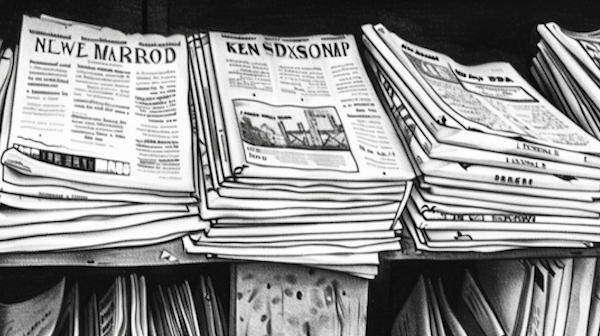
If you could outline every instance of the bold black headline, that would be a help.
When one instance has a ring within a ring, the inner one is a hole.
[[[309,44],[300,44],[280,43],[264,42],[261,49],[257,43],[226,42],[227,48],[227,52],[232,54],[245,55],[261,56],[261,53],[268,56],[296,59],[321,58],[334,57],[347,57],[350,44],[346,42],[317,43]]]
[[[103,44],[94,42],[91,49],[87,47],[88,43],[84,42],[60,40],[43,37],[36,37],[35,52],[69,56],[79,58],[88,58],[92,57],[98,60],[126,63],[145,64],[164,64],[173,63],[176,58],[176,53],[174,48],[170,47],[136,47],[132,48],[124,45]]]

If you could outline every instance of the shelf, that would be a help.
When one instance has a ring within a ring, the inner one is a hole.
[[[359,41],[360,25],[381,22],[407,40],[448,54],[463,63],[478,63],[497,60],[510,61],[526,78],[537,38],[533,38],[536,24],[552,20],[570,29],[582,31],[596,28],[600,6],[590,6],[585,2],[573,3],[568,11],[564,11],[564,4],[535,1],[524,3],[519,0],[508,0],[504,2],[482,2],[477,0],[437,1],[406,0],[400,1],[376,0],[347,2],[339,0],[325,2],[314,0],[299,0],[292,3],[273,0],[230,1],[226,2],[211,0],[195,1],[139,0],[122,3],[115,0],[104,1],[94,0],[84,5],[74,0],[49,1],[25,0],[18,3],[6,4],[0,14],[0,26],[9,42],[17,42],[22,14],[37,16],[41,13],[110,27],[127,32],[147,31],[163,34],[179,33],[188,34],[208,30],[217,30],[285,35],[298,35],[332,33],[352,33]],[[202,255],[189,255],[183,250],[181,239],[153,246],[86,251],[12,254],[0,254],[0,267],[21,266],[90,266],[105,267],[156,266],[215,262]],[[600,256],[600,249],[557,249],[548,248],[515,250],[493,253],[465,253],[425,252],[408,249],[401,252],[388,252],[381,255],[382,261],[423,260],[477,260],[511,258],[565,257]],[[160,257],[165,250],[174,256],[176,261]]]
[[[66,252],[14,253],[0,254],[0,267],[45,266],[80,266],[103,267],[130,267],[153,266],[163,266],[183,264],[204,263],[221,262],[224,260],[207,258],[205,255],[185,253],[181,238],[164,243],[155,245],[137,247],[104,249]],[[175,258],[168,258],[168,254]]]
[[[16,2],[4,1],[0,15],[0,38],[4,38],[10,46],[18,41],[22,14],[37,16],[43,13],[58,17],[111,27],[128,33],[147,32],[165,35],[178,33],[187,35],[208,30],[257,33],[287,36],[332,33],[354,34],[359,44],[362,24],[380,22],[406,40],[447,54],[460,63],[473,64],[494,61],[508,61],[532,83],[529,71],[537,40],[535,28],[538,23],[553,21],[570,30],[583,31],[599,28],[600,7],[596,1],[569,2],[568,6],[561,2],[508,0],[504,1],[456,0],[450,1],[428,0],[363,0],[350,2],[343,0],[297,0],[293,1],[267,0],[224,1],[216,0],[135,0],[131,1],[105,0],[91,0],[84,2],[72,0],[23,0]],[[137,272],[147,275],[156,282],[177,280],[194,276],[198,269],[209,272],[222,293],[229,293],[228,261],[185,252],[181,238],[157,245],[84,251],[0,254],[0,299],[17,302],[39,292],[44,286],[65,277],[78,279],[88,294],[97,288],[104,288],[117,275]],[[451,287],[459,287],[464,270],[480,261],[501,259],[595,257],[600,256],[600,247],[585,249],[536,248],[489,253],[465,252],[437,252],[417,251],[407,237],[403,237],[403,251],[385,252],[380,255],[380,274],[369,285],[369,295],[367,335],[389,335],[393,321],[419,274],[428,273],[452,279]]]
[[[0,267],[59,266],[115,267],[169,266],[174,265],[231,262],[227,260],[208,257],[202,254],[189,254],[185,252],[181,238],[164,243],[149,246],[64,252],[14,253],[0,254]],[[557,258],[590,257],[600,257],[600,248],[576,249],[548,248],[540,248],[518,249],[491,253],[469,252],[434,252],[417,250],[409,244],[404,244],[402,251],[383,252],[379,255],[382,262],[429,260],[434,261],[468,261],[502,259]],[[404,242],[411,238],[404,237]]]
[[[484,260],[507,259],[557,258],[597,257],[600,256],[600,247],[584,248],[527,248],[517,249],[495,252],[437,252],[417,250],[411,236],[408,232],[401,232],[401,238],[402,250],[386,252],[380,254],[381,263],[397,261],[425,261],[429,260],[434,261],[471,261]]]
[[[600,256],[600,248],[578,249],[546,248],[530,248],[528,249],[517,249],[513,250],[489,253],[471,252],[435,252],[425,251],[407,250],[391,252],[385,252],[380,255],[381,262],[394,261],[426,260],[453,261],[457,261],[461,260],[466,261],[488,260],[499,259],[519,259],[542,258],[566,258],[589,257],[596,257]]]

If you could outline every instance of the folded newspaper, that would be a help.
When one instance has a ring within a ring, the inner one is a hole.
[[[478,251],[487,252],[526,247],[588,247],[600,240],[600,231],[595,228],[600,224],[598,196],[600,184],[600,142],[555,108],[538,93],[507,63],[499,62],[473,66],[463,66],[443,54],[406,42],[380,24],[363,26],[363,38],[367,51],[367,61],[378,80],[380,95],[410,156],[411,162],[419,175],[402,219],[404,226],[414,239],[417,249],[437,251]]]

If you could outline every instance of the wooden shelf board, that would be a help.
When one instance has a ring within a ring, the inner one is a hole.
[[[218,262],[222,262],[224,260],[209,258],[202,254],[189,254],[185,252],[181,238],[156,245],[134,247],[99,249],[95,250],[60,252],[48,252],[14,253],[0,254],[0,267],[41,266],[79,266],[102,267],[127,267],[150,266],[158,266],[199,263]],[[176,259],[162,257],[164,252],[168,253]]]
[[[0,267],[58,266],[118,267],[164,266],[182,264],[193,264],[223,262],[234,262],[230,260],[207,257],[203,254],[189,254],[185,252],[181,238],[163,243],[147,246],[103,249],[79,251],[57,252],[9,253],[0,254]],[[542,248],[520,249],[490,253],[468,252],[440,252],[420,251],[406,247],[401,251],[385,252],[380,254],[382,262],[406,261],[415,260],[480,260],[503,259],[536,258],[600,257],[600,248],[578,249]],[[163,257],[164,252],[174,258]]]
[[[596,257],[600,256],[600,248],[578,249],[548,248],[530,248],[528,249],[517,249],[513,250],[489,253],[473,252],[436,252],[409,250],[390,252],[385,252],[380,255],[382,262],[389,261],[416,260],[482,260],[501,259],[544,258],[564,258],[587,257]]]

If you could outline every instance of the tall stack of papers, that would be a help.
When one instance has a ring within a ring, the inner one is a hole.
[[[199,219],[193,169],[194,161],[191,120],[188,109],[187,50],[184,36],[129,35],[110,29],[77,24],[50,18],[36,18],[24,17],[19,45],[14,55],[8,49],[0,61],[0,74],[3,79],[2,94],[4,101],[0,139],[2,157],[0,173],[1,232],[0,252],[23,252],[142,245],[171,239],[205,228],[205,223]]]
[[[208,253],[222,257],[323,265],[377,265],[377,252],[400,249],[399,238],[395,236],[394,230],[410,190],[410,181],[414,174],[403,147],[368,78],[352,35],[325,35],[289,38],[257,35],[212,32],[189,37],[192,108],[196,114],[199,147],[200,217],[210,221],[210,230],[184,239],[187,252]]]
[[[579,124],[585,131],[600,139],[600,71],[599,67],[600,61],[600,36],[598,31],[586,33],[574,32],[562,29],[555,22],[538,25],[537,30],[542,38],[538,44],[538,53],[533,60],[532,73],[544,94],[570,118]]]
[[[414,45],[402,39],[380,24],[363,26],[363,40],[366,46],[368,62],[378,81],[381,94],[398,132],[412,155],[411,162],[420,175],[407,206],[408,211],[403,215],[404,224],[415,240],[418,248],[426,250],[472,251],[494,251],[526,247],[587,247],[600,240],[599,202],[600,178],[600,142],[582,129],[550,104],[523,79],[509,64],[501,62],[464,67],[443,54]]]

